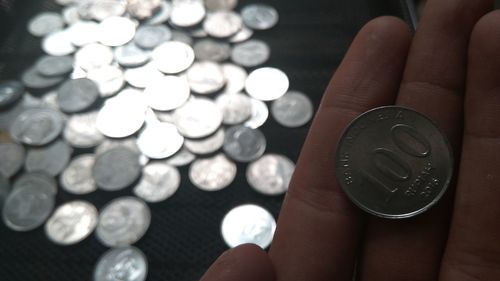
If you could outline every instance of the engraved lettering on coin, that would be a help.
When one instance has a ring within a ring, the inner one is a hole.
[[[184,142],[184,137],[180,135],[175,125],[168,123],[162,123],[159,122],[155,123],[148,123],[138,137],[137,144],[142,153],[148,157],[154,159],[162,159],[174,155],[182,146]]]
[[[226,133],[223,147],[224,151],[228,156],[237,161],[242,162],[249,162],[254,160],[258,158],[264,154],[266,147],[266,140],[264,135],[261,131],[257,129],[253,129],[245,126],[234,126],[227,129]]]
[[[265,101],[269,101],[277,99],[284,95],[287,91],[289,86],[289,81],[287,75],[282,71],[276,68],[269,67],[265,67],[254,70],[250,73],[246,81],[245,88],[248,94],[253,97],[260,100]]]
[[[141,170],[139,163],[139,155],[136,153],[124,147],[118,147],[107,151],[97,156],[95,163],[92,169],[92,173],[97,186],[102,189],[108,191],[114,191],[122,189],[131,185],[140,176]]]
[[[71,156],[72,150],[70,146],[65,142],[61,140],[57,140],[51,143],[46,146],[34,148],[29,149],[26,156],[25,169],[29,172],[44,172],[52,176],[55,176],[61,173],[69,161]]]
[[[218,38],[226,38],[231,36],[237,33],[241,28],[243,23],[240,15],[234,12],[230,11],[215,11],[207,15],[203,24],[203,28],[210,36]]]
[[[69,118],[63,132],[63,135],[66,141],[72,146],[78,148],[89,148],[94,147],[98,145],[104,140],[104,136],[98,131],[96,124],[97,116],[98,112],[94,111],[79,114],[75,114],[70,117]]]
[[[28,30],[31,35],[39,37],[45,36],[56,31],[61,30],[64,26],[64,22],[62,18],[58,13],[50,12],[44,12],[37,15],[29,21],[28,26]]]
[[[46,108],[31,108],[24,111],[20,114],[17,117],[13,122],[10,128],[10,134],[14,140],[30,145],[44,145],[54,140],[61,133],[63,126],[63,118],[60,113],[52,109]]]
[[[163,201],[172,196],[179,188],[181,179],[178,169],[164,163],[150,163],[143,168],[143,175],[140,182],[133,189],[134,194],[147,202],[155,203]]]
[[[269,59],[271,51],[269,46],[264,42],[260,40],[254,39],[253,39],[237,44],[232,48],[231,57],[232,61],[242,66],[247,67],[254,67],[260,65],[264,63]]]
[[[269,115],[269,111],[267,105],[263,102],[259,100],[252,98],[251,99],[251,105],[252,111],[251,116],[243,125],[253,129],[256,129],[262,126],[267,120]]]
[[[184,105],[174,111],[173,119],[176,126],[180,133],[186,137],[191,138],[201,138],[212,134],[219,128],[222,122],[222,113],[214,102],[208,99],[203,98],[189,99]]]
[[[99,258],[94,271],[94,281],[116,281],[120,280],[135,281],[142,281],[146,280],[148,268],[146,257],[138,248],[132,247],[125,247],[123,248],[114,248],[107,251]]]
[[[252,112],[251,103],[251,99],[246,95],[239,93],[225,93],[218,96],[215,102],[222,112],[223,114],[223,123],[227,125],[234,125],[243,123],[246,120],[250,118]]]
[[[286,127],[294,128],[302,126],[309,122],[313,116],[313,111],[314,111],[312,103],[308,97],[301,92],[293,91],[288,91],[285,95],[278,99],[274,101],[271,108],[271,112],[275,120],[280,124]]]
[[[9,178],[16,174],[21,168],[23,166],[25,159],[25,150],[23,146],[16,143],[10,142],[0,142],[0,153],[1,157],[0,166],[0,174],[7,178]]]
[[[226,81],[221,66],[213,62],[207,61],[200,62],[196,62],[188,69],[186,73],[188,81],[190,86],[193,91],[199,94],[210,94],[216,92],[220,90],[224,87]]]
[[[175,109],[183,105],[187,101],[190,96],[190,88],[186,77],[168,75],[152,81],[150,76],[150,84],[145,88],[144,95],[150,107],[156,110],[167,111]]]
[[[135,44],[140,47],[144,49],[152,49],[165,42],[171,40],[172,34],[169,28],[163,25],[141,25],[137,30],[134,40]]]
[[[251,4],[244,7],[241,11],[242,18],[245,25],[253,29],[258,30],[262,30],[269,29],[273,27],[278,23],[279,17],[278,12],[272,7],[268,5],[264,4]]]
[[[188,139],[185,140],[184,144],[187,149],[193,153],[200,155],[209,154],[214,152],[218,150],[223,146],[224,142],[224,138],[225,134],[223,129],[221,128],[214,134],[206,138],[194,140]]]
[[[205,191],[218,191],[230,185],[233,181],[236,175],[237,169],[236,164],[229,160],[223,154],[219,154],[210,158],[200,159],[195,160],[191,165],[189,169],[189,177],[191,182],[197,187]]]
[[[92,154],[84,154],[73,158],[69,164],[64,170],[61,175],[60,179],[61,187],[65,190],[70,193],[79,195],[91,193],[97,189],[97,187],[92,174],[92,168],[95,162],[95,156]]]
[[[251,187],[258,192],[267,195],[279,195],[285,193],[288,189],[291,178],[295,168],[295,164],[285,156],[274,154],[266,154],[259,159],[253,162],[247,167],[246,176],[248,182]]]
[[[153,50],[152,54],[152,58],[153,62],[156,66],[161,72],[169,74],[173,74],[181,72],[187,69],[193,64],[195,57],[193,49],[188,45],[182,42],[170,41],[161,44]]]
[[[99,90],[95,82],[85,78],[81,78],[79,79],[74,79],[68,80],[61,85],[57,92],[57,101],[59,106],[64,112],[73,113],[81,111],[86,109],[93,105],[97,99],[99,95]]]

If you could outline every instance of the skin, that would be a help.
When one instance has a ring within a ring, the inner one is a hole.
[[[356,37],[325,92],[323,99],[303,148],[290,186],[281,210],[274,241],[268,254],[254,245],[245,245],[229,250],[217,259],[201,280],[206,281],[236,280],[287,281],[351,281],[356,270],[356,280],[455,281],[500,280],[500,225],[498,221],[500,188],[500,11],[490,12],[494,3],[484,0],[430,0],[426,6],[417,30],[414,36],[401,20],[390,17],[377,18],[365,25]],[[440,203],[424,214],[406,220],[387,220],[364,214],[349,201],[341,190],[334,173],[335,145],[347,124],[361,113],[376,107],[392,104],[408,107],[427,115],[444,130],[454,149],[457,167],[457,176],[450,189]]]

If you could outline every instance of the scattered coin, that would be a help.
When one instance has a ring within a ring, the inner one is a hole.
[[[184,43],[190,46],[193,45],[193,38],[187,33],[182,31],[176,30],[172,30],[172,37],[171,41],[176,41]]]
[[[7,108],[20,100],[24,94],[25,90],[24,86],[20,82],[12,80],[7,80],[9,81],[1,81],[0,84],[0,110]]]
[[[174,111],[174,115],[173,116],[175,125],[181,134],[189,138],[200,138],[208,136],[215,132],[220,126],[222,122],[222,113],[214,102],[208,99],[203,98],[189,99],[184,105]]]
[[[97,69],[111,64],[114,58],[113,52],[111,48],[98,43],[92,43],[84,46],[75,53],[75,65],[81,68],[86,71],[93,69]]]
[[[223,114],[223,123],[227,125],[233,125],[240,124],[249,119],[252,113],[251,100],[248,96],[240,93],[225,93],[218,96],[215,102],[222,112]]]
[[[247,204],[238,206],[229,211],[222,220],[221,229],[223,239],[230,248],[233,248],[239,245],[249,243],[255,244],[264,249],[270,245],[272,241],[276,227],[276,222],[272,215],[265,209],[259,206],[251,204]]]
[[[175,125],[168,123],[156,122],[158,123],[148,123],[138,137],[137,144],[142,153],[148,157],[154,159],[162,159],[174,155],[182,146],[184,142],[184,137],[180,135]]]
[[[91,80],[84,78],[74,79],[68,80],[61,85],[57,92],[57,100],[58,104],[62,111],[69,113],[75,113],[87,109],[94,104],[99,96],[99,90],[95,82]]]
[[[62,9],[61,14],[64,22],[69,25],[72,25],[76,23],[81,20],[79,15],[78,13],[78,9],[77,5],[73,5],[71,6],[67,6]]]
[[[141,153],[137,145],[136,138],[134,137],[127,137],[129,138],[115,139],[110,139],[106,138],[97,148],[96,146],[95,153],[96,155],[100,155],[112,149],[119,147],[123,147],[128,149],[134,152],[138,155]]]
[[[226,82],[226,86],[224,91],[228,93],[236,93],[240,92],[244,89],[246,80],[248,75],[245,69],[239,66],[235,65],[231,63],[226,63],[222,65],[222,69]]]
[[[123,248],[114,248],[107,251],[99,258],[94,271],[94,281],[113,281],[118,280],[141,281],[147,280],[146,279],[148,268],[146,257],[138,248],[132,247],[127,247]]]
[[[29,108],[17,116],[10,128],[10,134],[14,140],[30,145],[45,145],[57,138],[61,132],[63,127],[63,118],[60,113],[52,109],[46,108]]]
[[[284,156],[276,154],[266,154],[259,159],[253,162],[247,167],[246,176],[248,182],[252,188],[260,193],[267,195],[277,195],[285,193],[288,189],[291,178],[295,168],[295,164],[290,160]]]
[[[243,25],[241,29],[235,34],[233,36],[229,38],[229,42],[234,43],[240,43],[245,41],[249,39],[253,36],[253,30]]]
[[[104,140],[104,136],[101,134],[97,128],[96,122],[98,113],[95,111],[91,111],[93,112],[88,112],[79,114],[75,114],[70,117],[69,118],[63,132],[64,139],[72,146],[78,148],[89,148],[94,147],[98,145]]]
[[[165,23],[170,17],[170,15],[172,8],[171,2],[166,0],[161,0],[159,8],[156,11],[150,18],[146,19],[145,24],[152,25],[156,25]]]
[[[194,26],[201,22],[204,18],[206,14],[205,6],[202,0],[192,0],[188,1],[173,1],[172,9],[169,20],[171,24],[175,26],[182,27],[189,27]]]
[[[190,87],[187,78],[178,76],[168,75],[154,80],[150,80],[149,84],[144,91],[144,95],[150,107],[156,110],[166,111],[175,109],[183,105],[187,101],[190,96]]]
[[[148,63],[146,65],[134,68],[130,68],[126,69],[124,73],[124,77],[128,84],[134,87],[139,88],[145,88],[149,85],[151,81],[156,81],[157,79],[161,79],[164,75],[159,71],[153,63]]]
[[[269,115],[269,111],[267,105],[263,102],[259,100],[251,98],[251,105],[252,111],[251,116],[244,124],[244,125],[253,129],[256,129],[262,126],[267,120]]]
[[[409,109],[395,106],[388,106],[374,109],[366,112],[355,119],[345,130],[338,144],[335,162],[336,166],[336,173],[340,184],[346,194],[355,204],[368,213],[381,217],[394,219],[411,217],[424,212],[437,203],[446,190],[453,174],[453,157],[451,148],[444,134],[431,120],[419,113]]]
[[[48,238],[53,242],[60,245],[70,245],[75,244],[83,240],[93,232],[97,224],[98,214],[97,209],[89,202],[77,200],[66,203],[58,207],[47,221],[45,225],[45,232]]]
[[[232,10],[237,6],[238,2],[238,0],[205,0],[205,4],[207,9],[210,11],[221,11],[219,10],[227,11]]]
[[[40,74],[44,76],[50,76],[48,77],[57,76],[61,76],[67,74],[71,72],[73,68],[74,59],[70,56],[45,56],[36,61],[35,67]]]
[[[254,67],[260,65],[264,63],[269,59],[271,51],[269,46],[264,42],[260,40],[255,39],[251,39],[241,43],[236,44],[233,48],[231,53],[231,57],[232,61],[242,66],[247,67]]]
[[[42,40],[42,49],[48,54],[54,56],[64,56],[72,54],[76,50],[74,45],[71,42],[70,32],[67,29],[65,30],[58,31],[51,33]]]
[[[233,181],[236,175],[237,169],[236,165],[221,153],[210,158],[200,159],[195,160],[191,165],[189,169],[189,178],[194,185],[204,191],[218,191],[230,185]]]
[[[7,178],[9,178],[16,174],[21,168],[23,166],[25,159],[25,150],[22,145],[16,143],[10,142],[0,142],[0,153],[2,160],[0,163],[0,174]]]
[[[58,13],[52,12],[42,12],[30,20],[28,24],[28,30],[31,35],[39,37],[45,36],[51,33],[61,30],[64,26],[64,22],[62,18]]]
[[[93,81],[97,84],[99,92],[102,97],[108,97],[113,95],[117,93],[124,86],[125,82],[124,74],[122,70],[119,66],[111,65],[106,65],[99,68],[89,70],[87,74],[87,78]]]
[[[34,148],[29,149],[26,155],[25,169],[29,172],[44,172],[52,176],[55,176],[61,173],[68,163],[71,156],[72,150],[68,144],[61,140],[57,140],[51,143],[46,146]]]
[[[140,19],[145,19],[151,17],[153,13],[156,9],[160,7],[161,1],[162,0],[128,0],[127,10],[129,14],[135,18]]]
[[[64,80],[64,77],[47,77],[40,74],[35,67],[31,67],[24,71],[21,77],[22,84],[28,88],[38,90],[44,90],[55,86]]]
[[[224,138],[225,134],[223,129],[221,128],[214,134],[206,138],[194,140],[188,139],[185,140],[184,144],[187,149],[193,153],[200,155],[210,154],[218,150],[223,146],[224,142]]]
[[[246,81],[245,88],[248,94],[253,97],[260,100],[264,101],[268,101],[277,99],[284,95],[287,91],[289,86],[289,82],[288,78],[285,73],[278,69],[270,67],[265,67],[254,70],[250,73]]]
[[[213,37],[220,38],[226,38],[231,36],[237,33],[242,27],[243,22],[241,16],[237,13],[230,11],[216,11],[208,14],[203,24],[203,28],[207,34]]]
[[[65,190],[70,193],[79,195],[91,193],[97,189],[97,187],[92,174],[92,168],[95,162],[95,156],[92,154],[82,154],[72,159],[68,166],[64,170],[61,175],[60,180],[61,187]]]
[[[197,93],[202,94],[210,94],[216,92],[220,90],[224,87],[226,81],[221,66],[213,62],[207,61],[203,61],[201,62],[196,62],[188,69],[186,73],[189,84],[192,90]]]
[[[98,42],[99,30],[99,24],[93,21],[78,20],[68,28],[69,36],[71,43],[77,47],[83,47],[86,45]]]
[[[147,205],[141,200],[135,197],[120,197],[108,203],[100,212],[98,225],[96,229],[96,236],[101,243],[109,247],[123,247],[133,244],[143,237],[149,227],[151,219],[151,214]]]
[[[127,5],[128,1],[118,0],[89,0],[83,3],[80,7],[80,13],[88,13],[89,17],[94,19],[100,22],[112,17],[122,16],[127,10]]]
[[[293,91],[288,91],[285,95],[278,99],[274,101],[271,108],[271,112],[275,120],[280,124],[286,127],[294,128],[302,126],[309,122],[313,116],[313,111],[314,111],[312,103],[308,97],[301,92]]]
[[[5,177],[0,173],[0,208],[2,208],[5,200],[8,195],[10,191],[10,185],[8,179]]]
[[[163,201],[172,196],[179,188],[181,179],[178,169],[164,163],[150,163],[143,168],[143,176],[138,184],[133,189],[134,194],[147,202],[155,203]]]
[[[57,194],[57,186],[56,182],[53,177],[43,172],[29,172],[20,175],[15,181],[13,185],[13,189],[17,189],[34,186],[39,189],[43,189],[49,193],[55,195]]]
[[[266,147],[266,140],[264,135],[261,131],[257,129],[253,129],[245,126],[233,126],[226,130],[226,133],[223,147],[224,151],[228,156],[237,161],[242,162],[249,162],[257,159],[264,154]]]
[[[115,48],[114,53],[115,60],[121,65],[127,67],[135,67],[143,65],[149,61],[151,56],[151,52],[140,48],[133,42],[128,43],[128,44]]]
[[[245,25],[253,29],[258,30],[262,30],[269,29],[273,27],[277,24],[279,19],[278,12],[272,7],[268,5],[264,4],[251,4],[246,6],[241,10],[241,14],[243,21]]]
[[[167,159],[166,159],[165,163],[169,165],[176,166],[176,167],[185,166],[189,164],[195,160],[196,156],[187,149],[184,147],[175,154]]]
[[[139,163],[139,155],[133,151],[124,147],[116,147],[97,156],[95,163],[92,169],[92,173],[97,186],[102,189],[108,191],[114,191],[122,189],[131,185],[140,176],[141,170]]]
[[[227,60],[230,57],[231,49],[230,45],[227,42],[217,41],[213,39],[203,39],[196,42],[193,47],[196,59],[202,61],[206,60],[210,61],[219,62]]]
[[[161,44],[153,50],[152,55],[152,59],[157,68],[163,73],[172,74],[178,73],[183,71],[190,67],[193,64],[195,57],[193,49],[188,45],[182,42],[170,41]]]
[[[141,25],[137,30],[134,40],[135,44],[140,47],[144,49],[152,49],[165,42],[170,40],[172,36],[171,30],[167,26],[163,25]]]

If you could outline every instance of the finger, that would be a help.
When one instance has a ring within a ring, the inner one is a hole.
[[[274,240],[270,250],[270,255],[276,270],[277,280],[305,280],[309,281],[320,280],[352,280],[353,267],[361,226],[360,212],[349,202],[340,188],[334,173],[335,148],[342,130],[351,120],[361,113],[371,108],[393,103],[398,87],[411,38],[409,28],[400,20],[389,16],[373,20],[362,29],[353,42],[343,61],[336,72],[326,91],[301,153],[289,190],[282,207]]]
[[[454,147],[459,148],[462,128],[462,108],[468,43],[471,30],[478,19],[489,10],[492,0],[434,0],[427,3],[412,44],[398,98],[396,104],[411,108],[431,118],[444,130]],[[448,191],[439,204],[426,213],[415,218],[403,221],[392,221],[374,218],[370,218],[367,225],[363,259],[361,266],[361,280],[375,281],[380,280],[437,280],[439,266],[447,236],[451,209],[452,192]]]
[[[245,244],[229,250],[224,253],[217,259],[203,276],[200,281],[257,281],[274,281],[275,279],[272,264],[267,253],[257,246],[252,244]]]
[[[469,52],[469,69],[467,81],[467,90],[465,102],[465,123],[463,149],[454,212],[450,234],[441,270],[440,280],[444,281],[495,280],[500,280],[500,226],[497,221],[500,213],[500,160],[499,156],[500,146],[500,81],[499,77],[500,69],[500,33],[498,28],[500,24],[500,10],[487,15],[480,20],[473,31]]]

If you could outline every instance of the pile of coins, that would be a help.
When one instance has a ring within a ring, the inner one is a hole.
[[[27,28],[32,35],[41,38],[41,46],[46,55],[40,58],[20,76],[20,81],[0,81],[0,130],[8,133],[8,140],[0,143],[0,200],[3,222],[14,231],[29,231],[44,224],[47,237],[56,244],[69,245],[83,240],[93,232],[102,244],[112,248],[101,257],[95,268],[95,280],[114,280],[108,276],[138,276],[135,280],[144,280],[147,274],[147,262],[144,254],[137,248],[130,246],[143,237],[149,226],[152,216],[147,204],[160,202],[172,197],[182,184],[178,167],[189,165],[189,180],[200,189],[212,193],[230,186],[237,174],[236,162],[247,163],[246,178],[250,187],[261,194],[273,196],[286,193],[295,164],[284,155],[266,151],[266,137],[259,129],[269,117],[268,103],[272,102],[271,114],[278,123],[289,128],[301,127],[309,122],[313,114],[313,105],[307,96],[297,91],[290,91],[288,77],[282,70],[264,65],[272,53],[266,42],[251,38],[254,33],[273,28],[278,22],[278,13],[273,7],[263,4],[248,4],[236,13],[237,0],[55,0],[62,8],[62,13],[42,12],[31,19]],[[249,242],[265,247],[269,246],[276,226],[274,217],[264,208],[254,205],[241,205],[230,211],[221,222],[222,237],[229,247]],[[81,195],[91,193],[98,189],[110,192],[130,188],[135,196],[115,198],[99,211],[89,202],[78,200],[65,203],[55,208],[55,196],[59,187],[70,194]]]

